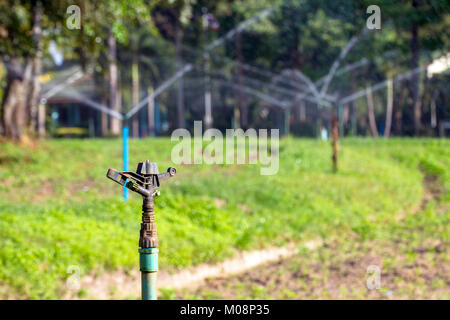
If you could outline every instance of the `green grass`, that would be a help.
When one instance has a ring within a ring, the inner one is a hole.
[[[364,139],[342,140],[339,173],[333,173],[331,169],[331,152],[329,143],[313,140],[285,139],[280,142],[280,169],[277,175],[261,176],[257,165],[190,165],[177,166],[178,174],[161,187],[161,195],[156,201],[157,224],[160,241],[160,268],[171,270],[203,262],[212,262],[226,258],[238,250],[280,245],[301,239],[356,236],[367,240],[386,237],[387,227],[395,224],[397,216],[420,209],[424,190],[423,183],[424,173],[437,176],[445,192],[443,198],[449,200],[450,172],[450,143],[446,140],[423,140],[393,139],[388,141]],[[0,296],[26,298],[59,298],[67,292],[65,281],[70,275],[66,272],[70,265],[79,266],[83,274],[101,270],[132,269],[138,266],[137,244],[139,229],[141,200],[135,195],[125,204],[121,199],[122,189],[104,176],[108,167],[121,169],[121,149],[120,140],[60,140],[46,141],[31,149],[8,144],[0,144]],[[130,144],[131,164],[147,159],[157,162],[161,171],[173,165],[170,160],[172,142],[165,138],[132,140]]]

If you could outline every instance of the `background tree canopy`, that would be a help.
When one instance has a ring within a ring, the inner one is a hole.
[[[1,0],[0,5],[0,37],[2,134],[9,139],[18,140],[44,132],[49,123],[50,111],[47,101],[43,100],[42,79],[54,78],[68,66],[78,67],[92,78],[91,92],[82,92],[71,84],[67,86],[114,112],[126,112],[189,63],[195,68],[176,80],[176,85],[159,94],[154,110],[141,111],[130,120],[133,136],[152,135],[156,120],[162,125],[161,134],[177,127],[192,127],[192,120],[204,118],[210,111],[213,125],[220,129],[232,126],[243,127],[290,127],[294,134],[318,135],[320,128],[330,126],[330,107],[339,109],[341,132],[345,134],[375,134],[387,126],[396,134],[438,135],[439,122],[448,120],[448,89],[443,85],[449,76],[443,72],[430,78],[423,72],[415,72],[400,80],[395,75],[425,67],[436,58],[447,55],[449,47],[450,4],[445,0],[365,1],[300,1],[292,0],[258,1],[221,0],[213,2],[200,0],[146,1],[23,1]],[[119,134],[122,121],[102,112],[100,135]],[[394,82],[391,95],[390,85],[374,92],[342,103],[342,98],[392,78]],[[367,30],[368,5],[378,5],[381,10],[381,30]],[[73,3],[80,8],[80,29],[68,29],[68,8]],[[55,66],[52,50],[63,56],[63,66]]]

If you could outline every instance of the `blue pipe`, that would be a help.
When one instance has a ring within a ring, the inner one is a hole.
[[[128,171],[129,153],[129,146],[128,142],[129,138],[129,131],[128,126],[124,125],[122,130],[123,148],[123,171]],[[124,185],[123,190],[123,195],[124,201],[128,201],[128,189]]]

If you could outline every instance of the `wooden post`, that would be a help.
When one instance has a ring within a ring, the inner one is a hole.
[[[335,173],[338,169],[338,135],[339,137],[338,131],[338,127],[337,110],[334,110],[332,116],[332,143],[333,153],[332,157],[333,163],[333,170]]]
[[[41,103],[40,103],[38,107],[38,134],[40,138],[46,137],[45,136],[45,123],[46,109],[45,104]]]

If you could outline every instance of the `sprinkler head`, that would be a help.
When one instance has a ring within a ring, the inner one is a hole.
[[[142,175],[158,174],[158,167],[156,163],[150,162],[150,160],[146,160],[145,162],[139,162],[137,166],[136,173]]]
[[[156,189],[160,187],[160,182],[172,177],[176,174],[176,169],[173,167],[169,167],[166,172],[159,174],[158,167],[156,163],[146,160],[146,161],[138,163],[136,172],[127,171],[121,172],[110,168],[107,172],[107,177],[119,184],[126,187],[131,190],[142,195],[144,197],[153,197],[159,195]]]

